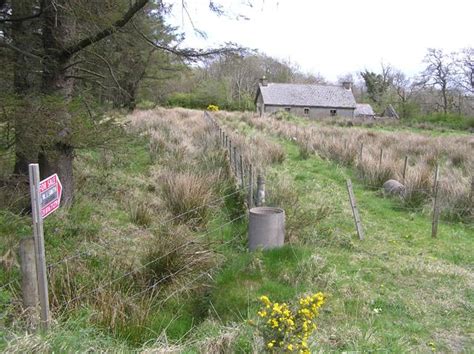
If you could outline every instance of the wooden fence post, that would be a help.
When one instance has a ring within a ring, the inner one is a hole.
[[[472,207],[474,200],[474,176],[471,177],[471,181],[470,198],[470,204]]]
[[[244,188],[245,184],[245,177],[244,166],[243,161],[242,152],[241,150],[239,155],[240,157],[239,163],[240,161],[240,170],[241,184],[241,188]]]
[[[265,180],[264,178],[260,173],[257,178],[257,207],[263,206],[265,203]]]
[[[253,207],[253,169],[252,164],[249,164],[249,182],[248,201],[248,207],[249,209]]]
[[[434,198],[433,203],[433,208],[432,229],[432,235],[430,235],[434,238],[437,237],[438,226],[439,220],[439,215],[440,213],[438,201],[439,183],[439,166],[437,163],[436,167],[434,184],[433,193]]]
[[[228,143],[229,156],[230,166],[232,170],[232,143],[230,139],[229,138]]]
[[[405,185],[406,174],[408,159],[408,155],[405,156],[403,171],[403,185]]]
[[[380,148],[379,163],[379,169],[380,169],[382,165],[383,153],[383,148]]]
[[[21,265],[21,281],[23,304],[24,311],[27,313],[29,323],[28,325],[31,329],[35,329],[39,321],[39,303],[38,288],[37,273],[35,255],[35,243],[33,237],[21,239],[19,249]]]
[[[40,210],[40,196],[39,187],[40,181],[39,168],[39,164],[29,164],[29,176],[32,211],[34,238],[35,242],[36,264],[38,287],[38,291],[41,308],[40,315],[42,329],[46,330],[49,328],[50,318],[49,306],[48,289],[47,274],[44,244],[43,221]]]
[[[238,164],[237,159],[238,161],[237,156],[237,147],[235,146],[233,147],[234,159],[234,173],[237,180],[238,182]]]
[[[359,160],[361,163],[363,156],[363,149],[364,145],[362,142],[360,146],[359,156]]]
[[[439,164],[437,163],[436,165],[434,179],[432,190],[433,194],[434,194],[436,187],[438,183],[439,175]]]
[[[356,230],[360,240],[364,240],[364,231],[363,233],[362,225],[355,198],[352,187],[352,183],[350,179],[347,179],[346,184],[347,182],[347,187],[352,211],[356,228]]]

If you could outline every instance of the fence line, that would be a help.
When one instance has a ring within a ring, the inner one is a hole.
[[[191,239],[193,240],[188,241],[160,256],[132,270],[125,273],[120,276],[115,278],[108,282],[104,285],[101,285],[93,290],[84,294],[77,296],[70,300],[66,302],[65,306],[67,306],[71,303],[93,293],[103,289],[130,275],[135,273],[140,270],[145,268],[151,264],[152,264],[180,249],[192,243],[196,242],[196,239]],[[201,239],[210,234],[245,217],[247,214],[245,213],[207,232],[203,234],[198,236],[198,239]]]
[[[224,130],[219,124],[216,119],[212,117],[208,111],[204,111],[204,116],[219,134],[218,141],[228,153],[229,163],[230,169],[234,174],[236,185],[240,184],[241,188],[245,188],[248,189],[247,205],[249,209],[255,204],[259,204],[258,197],[260,195],[264,195],[264,190],[258,188],[258,183],[255,190],[253,184],[257,182],[257,178],[254,178],[253,173],[255,166],[252,166],[251,159],[243,156],[242,151],[242,147],[233,146],[231,140]],[[244,167],[244,160],[248,162],[245,169]],[[248,187],[244,187],[247,179],[248,183]],[[260,188],[265,188],[263,184]],[[265,202],[262,199],[262,204]],[[264,176],[258,175],[262,178]]]
[[[470,223],[471,217],[473,213],[474,185],[474,176],[470,176],[468,190],[471,206],[461,207],[457,207],[454,203],[449,203],[453,206],[445,205],[440,201],[448,195],[439,188],[438,193],[434,193],[435,189],[430,187],[422,188],[404,188],[408,191],[419,195],[422,200],[420,200],[420,207],[414,207],[399,205],[393,209],[418,212],[422,210],[429,210],[428,202],[431,203],[432,215],[435,224],[439,223],[439,215],[457,214],[462,219],[464,223]],[[264,122],[269,125],[248,123],[259,130],[276,135],[293,142],[297,141],[300,145],[306,142],[306,149],[314,153],[318,152],[317,141],[308,142],[309,137],[313,137],[316,130],[315,126],[309,125],[300,126],[299,124],[289,123],[283,127],[286,129],[275,128],[274,120]],[[366,160],[369,153],[373,160],[378,162],[377,166],[379,170],[384,167],[387,154],[384,148],[383,144],[377,144],[364,146],[364,142],[356,141],[348,142],[346,138],[344,145],[346,150],[350,146],[355,152],[355,160],[356,166],[352,166],[357,172],[357,161],[361,162]],[[404,153],[400,161],[400,167],[399,172],[401,180],[405,186],[408,174],[410,156]],[[375,191],[384,191],[383,185],[376,185],[366,184],[362,177],[362,187]],[[404,198],[401,193],[402,201],[410,202],[408,198]],[[445,223],[449,223],[445,218],[441,217],[441,222]],[[338,160],[329,157],[330,160]],[[432,202],[436,199],[436,203]]]
[[[239,193],[249,188],[249,186],[244,186],[244,187],[231,193],[229,193],[221,197],[217,198],[210,202],[199,206],[182,213],[164,221],[158,223],[158,226],[162,226],[168,223],[178,219],[188,214],[200,209],[208,206],[212,206],[219,202],[224,200],[229,197]],[[56,267],[73,259],[79,258],[79,257],[89,253],[86,251],[81,251],[69,256],[68,256],[60,260],[47,265],[48,270]],[[101,247],[105,248],[113,243],[110,241],[105,243],[105,245],[97,244]]]
[[[164,282],[165,280],[178,274],[189,267],[191,265],[198,262],[197,260],[188,263],[173,273],[169,274],[163,278],[162,277],[159,281],[148,287],[136,294],[135,294],[130,298],[135,298],[144,293],[154,288],[158,285]],[[219,248],[232,242],[240,237],[245,233],[241,232],[237,234],[237,235],[218,246],[218,248]]]

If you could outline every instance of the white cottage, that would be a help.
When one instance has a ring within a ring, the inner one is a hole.
[[[345,82],[341,85],[290,84],[280,83],[268,83],[264,77],[260,81],[255,100],[257,111],[261,115],[265,113],[271,113],[279,111],[286,111],[296,115],[311,118],[321,118],[335,116],[354,117],[354,112],[356,108],[356,104],[351,87],[351,83]]]

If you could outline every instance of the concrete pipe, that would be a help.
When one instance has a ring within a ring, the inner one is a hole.
[[[253,251],[258,248],[267,249],[279,247],[283,246],[285,234],[285,213],[283,209],[270,207],[256,207],[249,210],[249,250]]]

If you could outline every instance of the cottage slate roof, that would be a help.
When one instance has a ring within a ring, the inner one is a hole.
[[[375,114],[370,104],[356,104],[356,108],[354,112],[355,117],[360,116],[375,116]]]
[[[264,104],[269,105],[292,106],[316,107],[356,108],[356,103],[352,91],[348,90],[341,86],[321,85],[301,84],[269,83],[265,86],[259,84],[259,91],[261,92]]]

